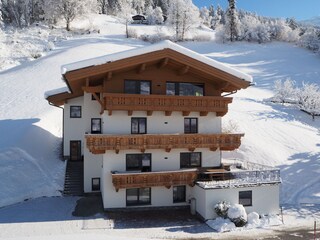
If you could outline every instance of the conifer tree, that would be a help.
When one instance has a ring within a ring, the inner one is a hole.
[[[238,38],[239,33],[238,28],[238,18],[236,8],[236,0],[228,0],[229,4],[229,6],[226,13],[226,34],[230,35],[229,36],[229,40],[232,41],[236,41]]]

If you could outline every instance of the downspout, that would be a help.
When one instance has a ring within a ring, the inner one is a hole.
[[[49,101],[49,105],[62,109],[62,116],[63,114],[62,119],[62,134],[63,132],[62,139],[62,157],[64,160],[64,108],[54,104],[50,102]]]

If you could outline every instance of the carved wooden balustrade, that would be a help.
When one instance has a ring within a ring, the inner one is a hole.
[[[173,111],[180,111],[184,116],[188,116],[192,112],[200,112],[200,116],[206,116],[210,112],[216,112],[217,116],[223,116],[227,113],[228,109],[228,104],[232,102],[232,98],[228,97],[210,96],[182,96],[160,95],[151,95],[129,94],[118,94],[108,93],[104,95],[104,101],[105,107],[104,109],[109,111],[109,115],[112,115],[112,110],[123,110],[128,111],[128,115],[132,115],[132,111],[146,111],[148,116],[152,115],[153,111],[164,111],[166,116],[170,116]]]
[[[173,149],[180,148],[186,148],[190,151],[193,151],[197,148],[208,148],[213,151],[218,149],[231,151],[237,149],[241,143],[241,138],[245,134],[159,134],[153,135],[149,134],[141,135],[91,135],[89,134],[85,136],[86,140],[86,144],[89,151],[95,154],[104,154],[108,150],[113,150],[118,154],[120,150],[137,149],[144,153],[146,149],[163,149],[169,152]]]
[[[122,188],[138,188],[149,187],[164,186],[168,188],[175,185],[188,185],[193,186],[195,181],[197,177],[197,169],[191,170],[170,171],[158,172],[146,172],[132,173],[128,172],[126,173],[122,173],[112,172],[112,181],[114,186],[117,191]]]

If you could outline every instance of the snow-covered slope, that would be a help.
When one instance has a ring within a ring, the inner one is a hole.
[[[317,26],[319,26],[320,28],[320,16],[315,16],[317,17],[313,17],[313,18],[301,21],[301,23],[306,24]]]
[[[320,83],[320,57],[308,51],[289,44],[281,43],[257,44],[241,43],[227,44],[188,42],[181,45],[213,59],[220,61],[253,76],[256,86],[238,92],[234,97],[234,101],[231,105],[225,121],[231,119],[237,122],[240,128],[245,134],[242,146],[237,152],[223,154],[227,157],[237,157],[251,161],[280,167],[283,181],[281,196],[282,203],[293,203],[320,202],[320,188],[319,183],[320,177],[320,119],[313,120],[307,115],[289,106],[275,105],[264,100],[272,96],[273,82],[278,79],[291,78],[301,85],[302,81]],[[58,151],[61,138],[61,109],[49,106],[43,97],[43,92],[64,86],[60,73],[61,65],[125,50],[150,45],[141,41],[124,38],[125,27],[119,23],[114,18],[98,16],[95,24],[100,26],[101,34],[94,34],[72,39],[59,43],[55,49],[44,57],[0,73],[0,130],[1,134],[0,143],[0,206],[20,201],[26,198],[44,195],[57,195],[62,187],[64,163],[58,159]],[[148,33],[156,30],[146,26],[135,26],[140,32],[144,31]]]

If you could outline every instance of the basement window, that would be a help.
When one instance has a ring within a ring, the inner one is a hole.
[[[239,204],[240,204],[244,206],[252,206],[252,191],[239,191]]]
[[[100,178],[92,178],[92,191],[100,191]]]

